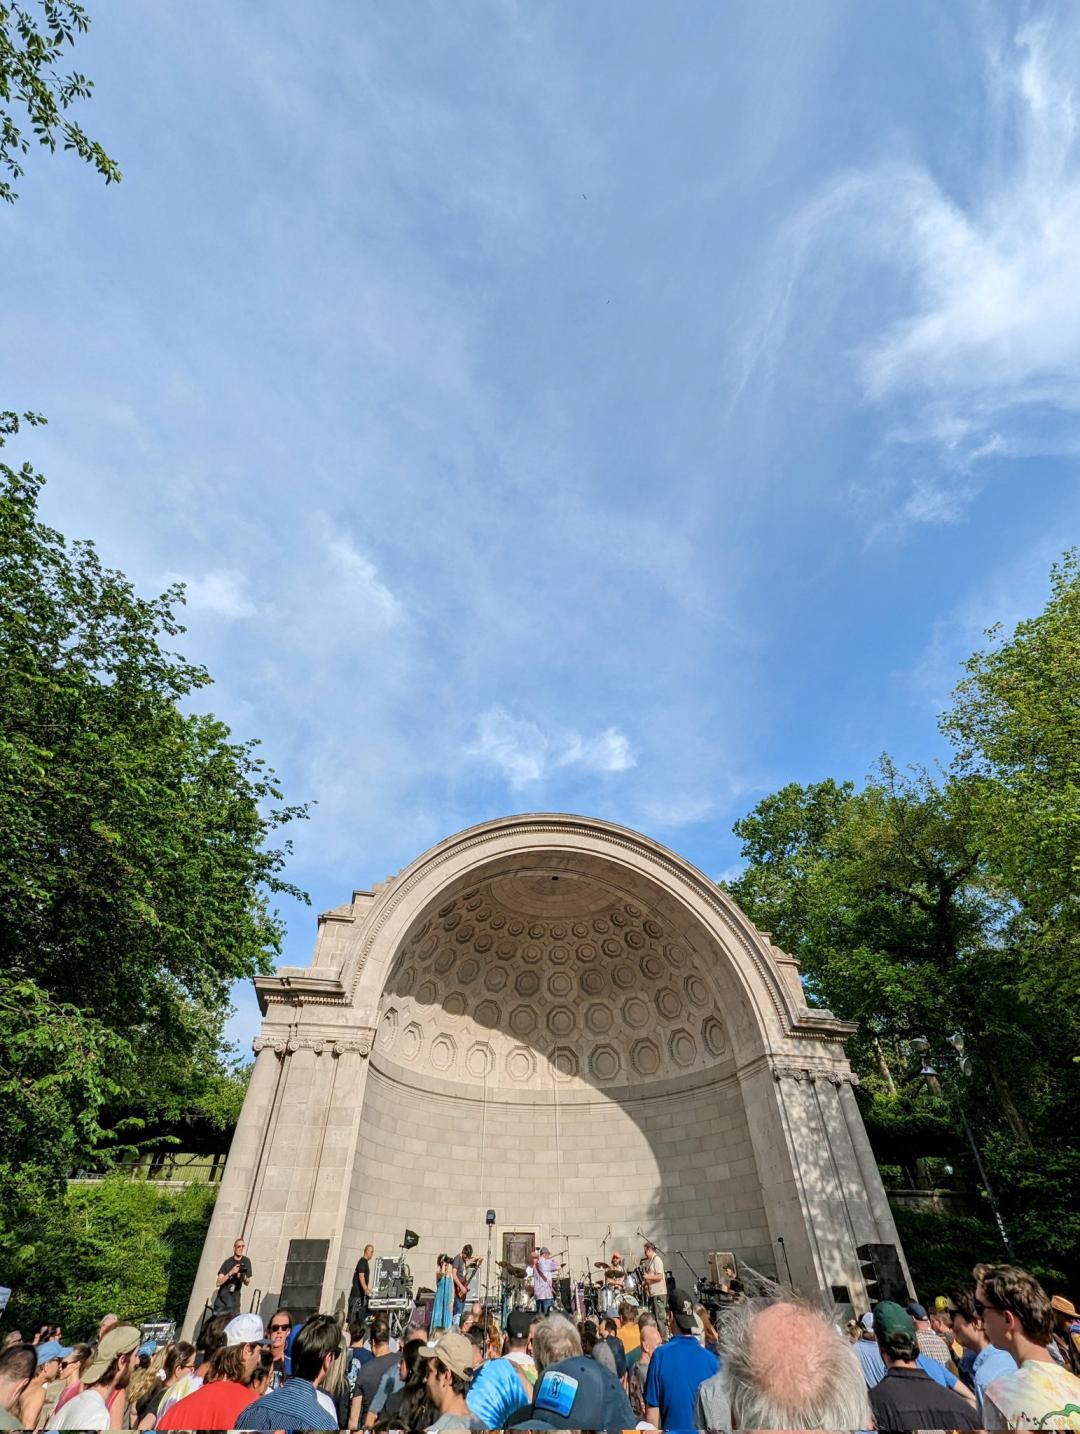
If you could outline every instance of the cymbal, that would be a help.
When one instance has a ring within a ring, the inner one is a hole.
[[[604,1270],[607,1274],[624,1275],[628,1272],[625,1267],[621,1265],[609,1265],[602,1261],[593,1261],[596,1268]]]
[[[525,1268],[517,1265],[502,1261],[497,1262],[498,1267],[507,1273],[519,1279],[524,1279],[526,1272]]]

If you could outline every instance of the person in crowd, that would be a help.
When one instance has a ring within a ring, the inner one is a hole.
[[[34,1430],[42,1413],[46,1397],[46,1386],[58,1379],[62,1359],[68,1358],[73,1351],[52,1340],[43,1340],[36,1345],[37,1364],[34,1375],[20,1398],[18,1412],[24,1428]],[[60,1396],[58,1389],[52,1403]]]
[[[480,1429],[487,1426],[469,1409],[466,1397],[471,1387],[474,1367],[472,1343],[458,1331],[449,1330],[433,1344],[420,1346],[420,1356],[426,1363],[426,1381],[428,1396],[437,1416],[429,1427],[429,1434],[448,1429]]]
[[[534,1318],[529,1312],[514,1310],[507,1316],[507,1344],[505,1354],[497,1358],[489,1359],[476,1370],[466,1398],[471,1413],[481,1420],[485,1428],[496,1429],[503,1428],[508,1418],[517,1410],[531,1403],[535,1382],[535,1363],[528,1351]]]
[[[244,1239],[239,1237],[234,1241],[232,1257],[223,1261],[216,1276],[216,1293],[212,1309],[214,1315],[225,1315],[230,1318],[240,1311],[241,1289],[250,1282],[252,1275],[252,1265],[245,1253],[246,1245]]]
[[[573,1324],[562,1315],[552,1314],[541,1320],[533,1330],[533,1351],[539,1373],[531,1404],[519,1409],[507,1422],[507,1428],[536,1429],[628,1429],[633,1427],[634,1416],[625,1392],[616,1377],[595,1360],[583,1355],[579,1335]]]
[[[79,1344],[72,1347],[70,1354],[60,1362],[60,1377],[63,1383],[63,1387],[58,1396],[49,1417],[57,1412],[67,1402],[82,1390],[82,1373],[92,1358],[94,1351],[90,1344]],[[43,1424],[39,1427],[44,1428],[48,1426]]]
[[[374,1257],[374,1246],[369,1244],[364,1247],[362,1255],[358,1260],[353,1273],[348,1312],[348,1319],[350,1324],[361,1322],[366,1318],[370,1294],[371,1268]]]
[[[1075,1374],[1080,1374],[1080,1318],[1074,1305],[1067,1297],[1056,1293],[1050,1298],[1054,1321],[1053,1330],[1053,1340],[1061,1355],[1064,1366]]]
[[[288,1309],[279,1307],[271,1317],[267,1329],[272,1360],[272,1370],[271,1381],[272,1387],[279,1387],[291,1375],[291,1361],[286,1350],[293,1327],[292,1315]]]
[[[339,1428],[336,1417],[329,1414],[316,1396],[341,1349],[341,1328],[335,1316],[319,1314],[308,1318],[296,1336],[291,1352],[292,1374],[280,1388],[272,1390],[246,1406],[237,1417],[235,1428],[258,1430],[330,1430]]]
[[[958,1374],[965,1351],[953,1333],[950,1298],[939,1294],[934,1300],[933,1304],[928,1310],[929,1323],[933,1332],[939,1335],[947,1346],[950,1356],[949,1364]]]
[[[426,1343],[422,1330],[409,1329],[405,1342],[397,1357],[397,1363],[389,1367],[383,1375],[365,1413],[365,1427],[373,1428],[392,1406],[396,1408],[395,1396],[400,1396],[418,1355],[417,1351]]]
[[[869,1398],[875,1426],[878,1431],[897,1431],[915,1429],[938,1429],[961,1430],[979,1428],[977,1411],[960,1394],[937,1383],[917,1362],[919,1350],[915,1321],[907,1311],[893,1301],[881,1301],[873,1312],[874,1331],[887,1374],[870,1392]]]
[[[638,1357],[631,1362],[628,1358],[627,1392],[633,1409],[638,1420],[645,1420],[647,1407],[644,1396],[651,1356],[662,1343],[661,1333],[651,1317],[648,1323],[641,1327],[641,1341],[637,1350],[632,1352]]]
[[[347,1353],[346,1372],[346,1382],[348,1387],[350,1402],[357,1394],[359,1376],[364,1366],[374,1357],[365,1342],[368,1336],[367,1322],[350,1323],[350,1341]]]
[[[214,1352],[201,1387],[174,1404],[159,1418],[156,1428],[163,1430],[230,1430],[236,1427],[237,1417],[255,1398],[248,1383],[250,1376],[260,1364],[264,1332],[262,1319],[255,1313],[241,1313],[230,1320],[224,1329],[225,1345]]]
[[[452,1273],[454,1292],[453,1321],[458,1323],[464,1313],[472,1271],[482,1263],[482,1258],[473,1260],[473,1247],[469,1244],[465,1244],[458,1255],[452,1261]]]
[[[162,1387],[161,1375],[169,1350],[169,1346],[154,1346],[152,1354],[147,1359],[146,1352],[152,1342],[148,1341],[139,1347],[140,1364],[129,1381],[126,1393],[127,1415],[127,1428],[137,1428],[152,1398]]]
[[[626,1353],[618,1336],[618,1323],[616,1318],[611,1316],[604,1316],[600,1323],[600,1338],[610,1349],[614,1360],[616,1376],[621,1380],[625,1380],[627,1369]]]
[[[201,1387],[209,1368],[214,1353],[225,1345],[225,1328],[229,1321],[225,1315],[218,1315],[207,1320],[198,1336],[198,1346],[194,1368],[188,1370],[175,1380],[166,1393],[158,1408],[158,1423],[175,1403]]]
[[[100,1321],[95,1343],[99,1345],[107,1332],[112,1328],[119,1323],[119,1317],[113,1313],[107,1313]]]
[[[919,1351],[948,1368],[952,1362],[949,1346],[945,1339],[933,1329],[926,1307],[912,1299],[905,1306],[915,1325]]]
[[[695,1307],[695,1311],[702,1328],[702,1340],[704,1348],[711,1353],[719,1355],[719,1337],[705,1306],[699,1304]]]
[[[343,1329],[339,1329],[338,1350],[317,1393],[317,1397],[321,1405],[334,1418],[337,1428],[347,1428],[352,1398],[347,1379],[348,1338]]]
[[[675,1289],[668,1312],[669,1339],[655,1351],[651,1357],[645,1389],[647,1420],[658,1428],[688,1429],[693,1427],[695,1399],[699,1385],[719,1371],[718,1359],[699,1345],[694,1333],[696,1320],[692,1298],[685,1290]]]
[[[976,1266],[976,1291],[974,1307],[993,1346],[1010,1354],[1018,1367],[988,1382],[983,1392],[983,1419],[986,1429],[1045,1428],[1080,1429],[1080,1378],[1055,1363],[1049,1351],[1053,1322],[1053,1308],[1041,1284],[1027,1272],[1011,1265]]]
[[[474,1370],[480,1366],[484,1359],[487,1345],[487,1336],[484,1326],[480,1323],[471,1323],[466,1336],[472,1348],[473,1364]]]
[[[438,1415],[427,1391],[428,1360],[421,1355],[426,1344],[418,1343],[409,1347],[406,1356],[408,1370],[402,1392],[389,1400],[384,1415],[388,1415],[393,1407],[394,1419],[394,1428],[407,1430],[426,1429]]]
[[[37,1367],[37,1356],[35,1348],[29,1344],[19,1342],[6,1344],[0,1354],[0,1430],[12,1430],[24,1427],[16,1412],[20,1399],[33,1378]]]
[[[982,1318],[976,1311],[975,1290],[954,1291],[949,1306],[952,1333],[961,1348],[973,1356],[971,1364],[972,1384],[979,1416],[983,1418],[983,1398],[987,1385],[1000,1375],[1012,1373],[1017,1367],[1010,1353],[995,1348],[988,1337]]]
[[[596,1324],[590,1320],[585,1320],[579,1324],[579,1334],[583,1356],[594,1359],[610,1372],[617,1377],[614,1355],[607,1343],[601,1338]]]
[[[649,1309],[656,1320],[659,1328],[663,1329],[667,1328],[667,1292],[666,1273],[663,1261],[652,1242],[645,1241],[643,1251],[643,1276]]]
[[[252,1393],[253,1399],[257,1399],[270,1390],[273,1373],[273,1362],[269,1347],[264,1345],[260,1351],[259,1363],[252,1372],[247,1381],[249,1387]]]
[[[110,1326],[99,1342],[93,1358],[83,1372],[83,1389],[56,1413],[51,1426],[57,1430],[107,1429],[112,1427],[110,1404],[118,1398],[122,1401],[127,1384],[138,1364],[138,1350],[141,1340],[139,1329],[130,1325],[115,1323]]]
[[[196,1367],[197,1353],[192,1344],[183,1341],[167,1346],[159,1373],[157,1386],[137,1409],[138,1419],[135,1427],[142,1431],[153,1430],[171,1391],[179,1380],[193,1373]]]
[[[436,1331],[451,1327],[453,1319],[454,1294],[453,1261],[449,1254],[438,1255],[436,1271],[435,1297],[431,1317],[431,1332],[433,1336]]]
[[[398,1354],[391,1350],[389,1325],[384,1315],[375,1315],[370,1324],[370,1343],[372,1358],[363,1365],[356,1379],[350,1405],[348,1425],[351,1430],[365,1426],[365,1417],[386,1371],[397,1364]]]
[[[625,1300],[618,1306],[618,1336],[623,1346],[624,1353],[629,1357],[634,1350],[640,1348],[640,1329],[637,1323],[638,1307]]]
[[[873,1312],[866,1312],[860,1321],[864,1335],[853,1348],[861,1366],[868,1389],[873,1389],[883,1380],[887,1371],[874,1330]],[[958,1377],[939,1361],[919,1351],[916,1360],[918,1367],[935,1382],[964,1398],[974,1407],[975,1400],[973,1391],[959,1381]]]
[[[727,1311],[719,1340],[721,1371],[700,1386],[695,1403],[696,1427],[776,1429],[866,1429],[870,1423],[866,1385],[851,1342],[818,1311],[787,1295],[774,1298],[743,1299]]]
[[[551,1310],[554,1296],[553,1281],[561,1267],[551,1256],[550,1248],[545,1245],[533,1253],[531,1260],[533,1276],[533,1288],[537,1312],[542,1316],[549,1314]]]
[[[0,1352],[14,1345],[23,1343],[23,1337],[20,1329],[16,1328],[9,1331],[4,1335],[2,1345],[0,1345]]]

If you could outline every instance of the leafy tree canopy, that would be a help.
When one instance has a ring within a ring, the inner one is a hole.
[[[799,959],[809,1000],[861,1025],[850,1052],[864,1084],[860,1098],[880,1161],[903,1166],[914,1180],[921,1161],[948,1155],[976,1186],[958,1113],[962,1107],[988,1152],[1018,1249],[1039,1269],[1071,1269],[1075,1261],[1080,1155],[1080,1068],[1071,1058],[1080,1048],[1080,961],[1080,562],[1070,553],[1054,570],[1048,607],[1007,638],[992,630],[992,648],[971,658],[942,725],[959,749],[947,773],[903,772],[886,756],[862,787],[829,779],[807,785],[791,784],[768,796],[735,825],[747,867],[728,889],[749,916]],[[941,1094],[921,1080],[910,1042],[923,1035],[940,1070]],[[966,1079],[949,1059],[948,1036],[961,1034],[973,1069]],[[1046,1181],[1052,1166],[1063,1178]]]
[[[282,892],[304,898],[282,875],[290,844],[272,845],[272,833],[306,812],[286,804],[254,741],[236,742],[223,722],[189,707],[210,676],[172,651],[184,591],[180,585],[153,599],[140,596],[121,573],[103,567],[91,542],[69,542],[38,519],[41,475],[0,463],[0,948],[6,954],[0,979],[0,1179],[13,1194],[0,1210],[0,1253],[27,1255],[29,1192],[45,1187],[56,1193],[69,1169],[132,1149],[146,1128],[197,1114],[225,1126],[234,1118],[244,1082],[218,1053],[231,983],[270,969],[283,926],[268,902]],[[19,427],[17,415],[0,415],[0,441]]]
[[[23,111],[22,122],[36,141],[54,152],[58,144],[93,165],[108,183],[121,181],[120,169],[100,144],[90,139],[68,113],[78,101],[90,99],[94,83],[78,71],[61,72],[77,36],[88,31],[90,22],[84,6],[76,0],[36,0],[36,4],[0,2],[0,198],[10,203],[18,197],[13,183],[24,175],[23,158],[29,153],[31,140],[17,117]]]

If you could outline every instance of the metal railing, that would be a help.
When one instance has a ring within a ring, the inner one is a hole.
[[[76,1181],[90,1182],[103,1180],[109,1176],[120,1174],[131,1180],[177,1185],[198,1184],[219,1184],[224,1171],[226,1158],[224,1153],[209,1155],[174,1152],[158,1152],[146,1155],[135,1161],[119,1162],[105,1170],[76,1169],[69,1178]]]

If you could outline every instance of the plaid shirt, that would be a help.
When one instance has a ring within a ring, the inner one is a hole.
[[[326,1431],[338,1429],[337,1419],[327,1412],[317,1398],[315,1387],[310,1381],[294,1376],[278,1389],[259,1398],[242,1411],[237,1421],[236,1428],[250,1430],[317,1430]]]

